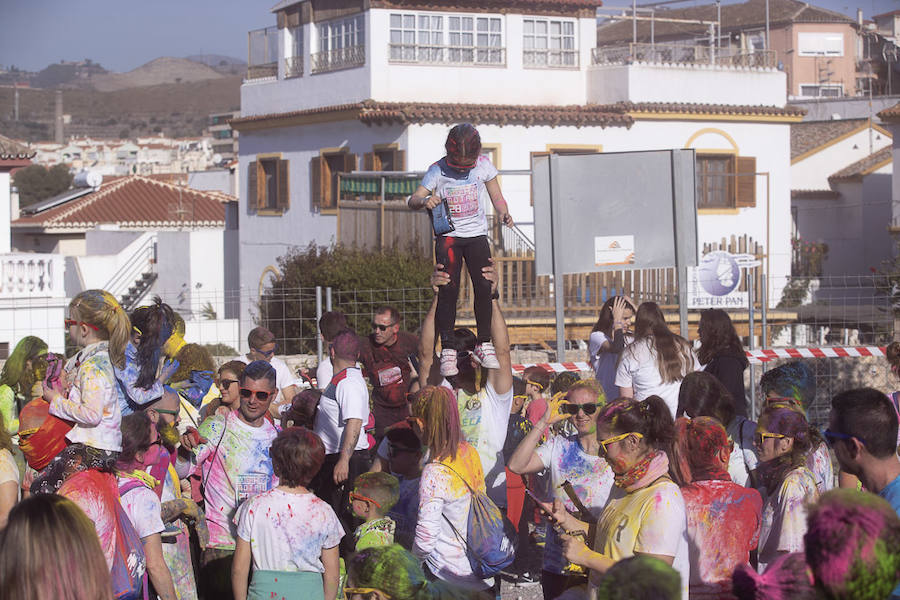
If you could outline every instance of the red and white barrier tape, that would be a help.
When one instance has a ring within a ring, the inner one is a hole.
[[[759,349],[745,352],[750,363],[760,364],[781,358],[833,358],[856,357],[879,357],[885,355],[885,348],[868,346],[850,347],[837,346],[833,347],[813,347],[793,348]],[[549,363],[515,364],[511,366],[514,372],[520,374],[527,368],[533,366],[538,366],[550,372],[579,371],[591,371],[591,365],[586,362],[555,362]]]

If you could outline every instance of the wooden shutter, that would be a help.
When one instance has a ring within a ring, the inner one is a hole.
[[[378,170],[375,165],[376,163],[376,156],[374,152],[368,152],[364,153],[363,170],[368,171],[373,171]]]
[[[257,187],[256,206],[257,210],[264,210],[269,208],[268,188],[267,184],[268,182],[265,169],[262,160],[257,160],[256,189]]]
[[[289,199],[289,160],[278,160],[277,165],[277,191],[276,208],[282,212],[287,210],[290,204]]]
[[[344,156],[344,167],[343,172],[352,172],[357,170],[358,160],[358,155],[350,153],[346,153]]]
[[[744,207],[756,207],[756,157],[736,157],[736,165],[735,206],[739,208]]]
[[[321,209],[324,203],[323,183],[322,172],[322,165],[324,159],[318,156],[311,159],[309,169],[311,185],[311,204]]]
[[[257,205],[257,161],[252,161],[248,164],[247,179],[247,204],[248,208],[255,208]]]
[[[395,171],[406,171],[406,150],[394,150],[394,163],[393,161]]]

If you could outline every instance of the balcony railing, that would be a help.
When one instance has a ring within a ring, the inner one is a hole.
[[[272,78],[277,77],[277,62],[273,62],[269,63],[248,66],[248,69],[246,78],[249,80],[253,79]]]
[[[311,58],[312,62],[311,73],[320,73],[333,71],[361,66],[365,64],[365,46],[361,45],[338,48],[327,51],[312,54]]]
[[[560,49],[532,49],[523,51],[523,65],[527,68],[579,68],[579,54],[577,50],[571,49],[564,50]]]
[[[302,56],[291,56],[285,58],[285,65],[284,78],[290,78],[301,77],[303,74],[304,65]]]
[[[32,298],[65,297],[64,280],[64,257],[58,255],[42,254],[5,254],[0,256],[0,299],[13,298]]]
[[[715,47],[666,44],[633,43],[623,46],[596,47],[592,51],[592,65],[646,63],[698,65],[714,65],[756,68],[774,68],[776,64],[776,55],[774,50],[756,50],[751,52],[725,48],[717,51]]]
[[[479,65],[488,66],[506,66],[506,49],[499,47],[467,47],[432,45],[404,44],[389,44],[389,62],[394,63],[419,64]]]

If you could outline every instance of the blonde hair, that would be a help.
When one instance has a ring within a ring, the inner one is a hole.
[[[73,502],[61,496],[49,494],[31,496],[14,507],[10,513],[7,527],[0,534],[0,597],[9,600],[31,600],[37,598],[53,598],[59,600],[112,600],[112,591],[110,573],[94,525],[83,511]]]
[[[456,459],[456,454],[463,437],[461,432],[457,402],[452,391],[442,386],[427,386],[421,390],[412,408],[413,415],[422,421],[422,441],[424,446],[428,447],[434,460]]]
[[[79,293],[71,302],[69,306],[70,316],[76,320],[83,321],[98,328],[97,334],[100,339],[109,341],[109,354],[111,362],[119,368],[125,368],[125,349],[130,339],[131,325],[129,318],[113,295],[103,290],[92,289]]]

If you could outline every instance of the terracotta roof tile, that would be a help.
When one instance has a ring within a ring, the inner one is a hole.
[[[620,103],[608,105],[509,105],[487,104],[413,103],[391,103],[368,100],[360,103],[329,106],[303,110],[250,116],[233,119],[231,123],[235,129],[265,128],[293,124],[308,118],[320,118],[328,120],[356,119],[366,124],[455,123],[463,121],[507,125],[592,126],[631,126],[635,115],[642,113],[656,113],[801,117],[807,111],[798,107],[791,107],[673,103]]]
[[[900,103],[881,111],[878,113],[878,117],[882,119],[882,121],[891,123],[896,122],[900,122]]]
[[[848,134],[867,124],[867,119],[841,119],[843,120],[809,121],[791,124],[791,158],[797,157],[822,146],[835,139]]]
[[[853,19],[845,15],[795,0],[769,0],[770,27],[776,28],[789,23],[854,23]],[[766,2],[762,0],[751,0],[738,4],[721,4],[721,27],[723,32],[741,31],[748,28],[765,27]],[[707,26],[682,23],[654,22],[654,36],[656,41],[690,38],[709,35]],[[632,41],[632,21],[620,20],[600,25],[597,30],[597,46],[617,44]],[[715,3],[705,5],[656,11],[655,16],[662,18],[692,20],[715,21],[717,13]],[[651,38],[651,25],[649,21],[637,21],[637,42],[649,42]]]
[[[221,192],[200,191],[163,182],[137,175],[132,175],[105,182],[99,190],[38,214],[20,217],[11,224],[15,227],[34,226],[49,228],[90,228],[102,224],[116,224],[123,227],[148,228],[187,226],[202,227],[223,227],[225,218],[224,202],[236,199]]]
[[[0,160],[29,159],[36,155],[36,151],[29,148],[24,144],[16,140],[0,135]]]
[[[864,158],[835,173],[828,178],[829,182],[843,182],[857,180],[877,169],[884,166],[892,161],[892,146],[888,146]]]

